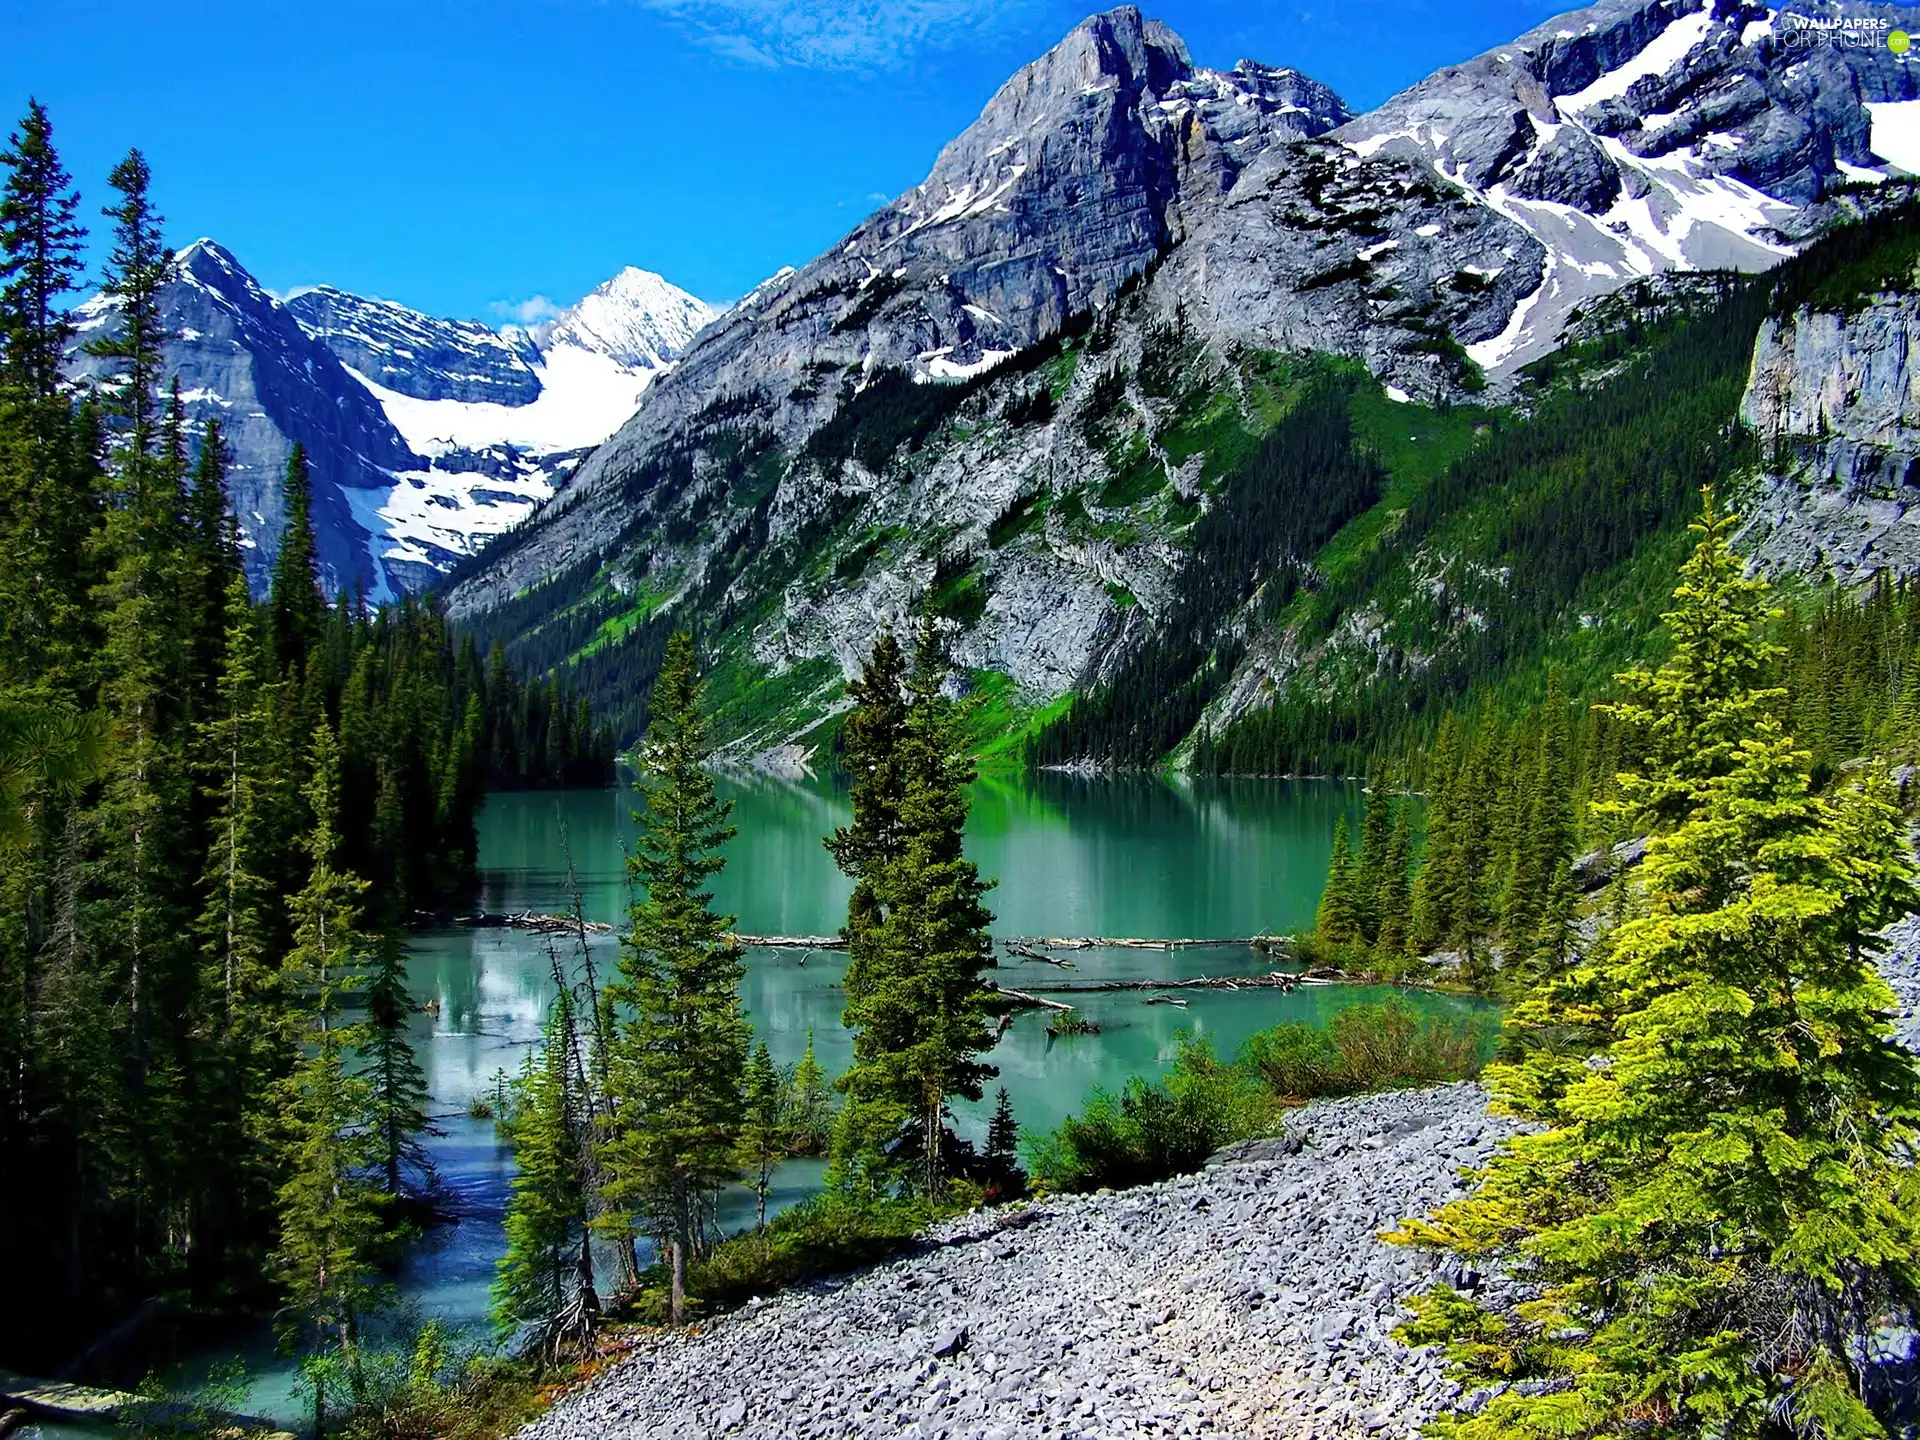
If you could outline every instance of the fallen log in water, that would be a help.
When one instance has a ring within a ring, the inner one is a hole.
[[[1012,940],[1006,940],[1001,943],[1008,954],[1023,960],[1039,962],[1062,968],[1076,968],[1072,961],[1054,957],[1032,948],[1024,943]]]
[[[733,934],[725,937],[737,945],[747,947],[844,951],[848,948],[846,939],[836,936],[759,936],[739,934]]]
[[[1079,937],[1012,937],[1001,942],[1011,951],[1029,958],[1043,958],[1034,952],[1048,950],[1130,949],[1169,950],[1200,948],[1250,947],[1268,953],[1284,952],[1291,947],[1288,937],[1268,935],[1255,936],[1218,939],[1191,938]]]
[[[613,928],[610,924],[593,921],[576,921],[572,917],[527,911],[512,913],[479,912],[456,918],[453,923],[481,928],[511,928],[550,934],[574,934],[583,928],[586,932],[596,934],[610,933]]]
[[[1054,994],[1065,994],[1128,991],[1160,991],[1184,989],[1232,990],[1263,989],[1290,991],[1303,984],[1335,983],[1321,977],[1274,971],[1265,975],[1230,977],[1199,977],[1184,979],[1131,979],[1091,980],[1034,986],[1034,990]]]
[[[1075,1007],[1058,1001],[1050,1000],[1028,992],[1001,987],[988,982],[986,988],[993,993],[1024,1006],[1034,1008],[1045,1008],[1062,1012],[1072,1012]]]

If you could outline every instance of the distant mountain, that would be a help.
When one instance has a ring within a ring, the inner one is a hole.
[[[503,639],[523,670],[563,670],[612,713],[643,694],[667,626],[697,621],[713,645],[722,727],[747,749],[806,741],[877,632],[931,605],[951,621],[953,654],[1015,718],[1097,689],[1142,655],[1163,657],[1170,686],[1236,711],[1263,704],[1319,640],[1273,631],[1274,596],[1315,581],[1316,547],[1370,482],[1298,475],[1271,508],[1231,518],[1275,478],[1276,428],[1318,376],[1358,387],[1345,439],[1334,420],[1303,454],[1323,458],[1360,444],[1426,483],[1567,375],[1533,363],[1566,350],[1630,356],[1635,333],[1703,313],[1738,286],[1723,274],[1774,267],[1840,219],[1882,207],[1920,161],[1920,65],[1863,35],[1876,12],[1852,3],[1813,6],[1824,31],[1746,0],[1608,0],[1432,76],[1359,118],[1309,76],[1247,61],[1223,72],[1194,65],[1178,35],[1129,6],[1091,17],[1010,79],[916,185],[808,264],[776,275],[705,329],[622,425],[527,522],[460,569],[447,604],[458,622]],[[1395,584],[1439,606],[1449,565],[1481,587],[1511,580],[1498,557],[1432,540]],[[1669,517],[1665,491],[1634,499],[1609,538],[1573,568],[1621,555]],[[1340,552],[1388,545],[1418,493],[1408,477]],[[1200,644],[1233,677],[1179,678]],[[1364,639],[1382,622],[1365,607],[1336,621]],[[1196,621],[1191,585],[1230,597]],[[1718,406],[1729,359],[1715,352]]]
[[[627,269],[551,322],[531,330],[433,318],[399,305],[320,286],[283,302],[264,290],[225,247],[205,238],[177,253],[175,276],[162,292],[162,313],[172,333],[164,373],[178,376],[192,425],[218,415],[234,452],[233,499],[253,584],[264,587],[284,526],[280,482],[293,443],[305,445],[314,470],[316,527],[323,579],[332,591],[358,589],[377,600],[430,584],[453,562],[526,516],[575,463],[628,419],[645,387],[672,363],[712,311],[648,271]],[[96,295],[77,311],[80,344],[114,321],[115,305]],[[103,365],[77,348],[70,368],[76,376],[98,375]]]

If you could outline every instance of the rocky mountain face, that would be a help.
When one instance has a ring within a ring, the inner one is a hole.
[[[933,601],[949,615],[957,659],[1034,708],[1094,684],[1156,635],[1193,553],[1196,518],[1222,503],[1230,473],[1301,391],[1288,374],[1310,352],[1355,365],[1391,401],[1446,407],[1482,399],[1527,408],[1532,363],[1593,328],[1614,290],[1688,296],[1648,282],[1671,271],[1764,269],[1783,260],[1905,154],[1915,80],[1893,52],[1791,35],[1789,19],[1727,0],[1618,0],[1554,20],[1490,54],[1442,71],[1358,119],[1316,81],[1246,61],[1227,72],[1195,67],[1176,35],[1128,7],[1094,17],[1009,81],[916,186],[805,267],[776,275],[700,335],[622,427],[528,523],[461,572],[447,600],[455,619],[507,639],[526,669],[558,665],[629,695],[647,673],[641,650],[662,611],[697,611],[715,628],[728,663],[784,696],[776,717],[742,712],[738,729],[757,745],[822,709],[878,629]],[[1258,674],[1239,692],[1250,706],[1272,687]]]
[[[163,373],[178,377],[189,420],[196,432],[208,418],[220,419],[232,452],[230,491],[251,583],[263,590],[285,525],[281,482],[294,443],[306,446],[314,476],[314,522],[323,579],[334,589],[378,589],[378,573],[357,514],[367,498],[393,485],[392,472],[418,467],[420,462],[364,387],[354,381],[327,348],[310,337],[284,305],[263,290],[229,252],[208,239],[178,252],[173,277],[161,293],[161,313],[171,333]],[[77,341],[83,343],[116,323],[116,306],[102,296],[81,304],[76,315]],[[105,364],[76,348],[71,371],[78,377],[97,377]]]
[[[1843,583],[1857,583],[1883,572],[1907,576],[1920,575],[1920,274],[1909,291],[1876,293],[1856,309],[1802,308],[1764,322],[1741,415],[1761,442],[1767,459],[1755,487],[1742,543],[1764,572],[1828,576]]]
[[[324,286],[292,296],[286,305],[301,327],[356,373],[388,389],[417,399],[493,403],[518,407],[532,402],[541,391],[533,367],[539,354],[520,330],[498,333],[479,323],[435,319],[391,302],[363,298]]]
[[[285,525],[280,484],[294,443],[306,448],[314,479],[314,516],[324,582],[332,592],[359,590],[375,601],[434,583],[450,565],[525,517],[591,449],[628,419],[647,384],[671,365],[713,311],[651,273],[629,268],[552,321],[531,329],[438,319],[397,304],[322,287],[282,301],[265,291],[225,247],[203,239],[179,253],[161,305],[170,331],[165,373],[178,376],[192,426],[219,417],[233,452],[232,493],[252,583],[264,588]],[[78,309],[79,342],[114,322],[113,304],[98,296]],[[97,376],[102,364],[76,347],[71,368],[76,377]]]
[[[1900,62],[1873,31],[1853,31],[1866,43],[1852,44],[1841,30],[1814,29],[1803,21],[1864,20],[1881,12],[1856,5],[1819,6],[1793,16],[1740,0],[1638,0],[1573,11],[1465,64],[1443,70],[1338,131],[1337,139],[1361,156],[1402,155],[1421,160],[1462,192],[1511,220],[1544,246],[1548,273],[1498,335],[1468,345],[1468,354],[1489,371],[1509,370],[1551,351],[1578,307],[1638,276],[1687,268],[1765,269],[1778,262],[1820,220],[1819,203],[1840,184],[1886,179],[1888,157],[1875,152],[1874,106],[1920,96],[1914,68]]]

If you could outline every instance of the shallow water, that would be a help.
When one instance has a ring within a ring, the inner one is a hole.
[[[1192,783],[1041,775],[976,784],[967,852],[998,885],[988,898],[996,935],[1240,939],[1310,924],[1338,817],[1356,820],[1362,796],[1351,784],[1296,781]],[[436,1167],[462,1218],[419,1243],[397,1280],[404,1304],[482,1337],[512,1163],[489,1121],[468,1118],[468,1106],[514,1072],[537,1039],[553,987],[546,937],[518,930],[447,927],[412,937],[412,987],[424,1005],[415,1034],[443,1132],[428,1143]],[[1384,992],[1363,986],[1295,990],[1184,991],[1185,1006],[1149,1005],[1143,992],[1102,992],[1073,1000],[1103,1033],[1050,1040],[1042,1012],[1019,1013],[991,1056],[1023,1127],[1045,1131],[1082,1106],[1089,1090],[1164,1069],[1180,1031],[1199,1031],[1229,1054],[1253,1031],[1290,1019],[1316,1020]],[[820,841],[851,816],[846,794],[828,782],[722,779],[739,830],[715,893],[745,934],[823,936],[839,928],[849,888]],[[480,816],[481,905],[489,911],[565,911],[569,852],[588,917],[619,926],[627,903],[622,845],[633,837],[631,790],[495,795]],[[836,1074],[851,1054],[839,1017],[844,956],[825,951],[749,949],[743,997],[756,1030],[782,1065],[797,1061],[811,1031],[821,1064]],[[1171,950],[1106,949],[1072,954],[1073,970],[1005,958],[1000,983],[1026,989],[1098,979],[1250,975],[1274,969],[1272,959],[1244,945]],[[300,1415],[291,1373],[263,1329],[245,1349],[256,1375],[246,1408],[290,1422]],[[784,1207],[818,1187],[821,1163],[795,1160],[780,1170],[771,1204]],[[956,1124],[978,1136],[993,1098],[956,1106]],[[741,1187],[723,1211],[730,1224],[751,1223],[753,1198]],[[593,943],[595,963],[610,968],[619,951],[613,935]],[[206,1352],[178,1370],[180,1380],[200,1378],[217,1356]],[[1472,1000],[1420,994],[1422,1007],[1471,1008]]]

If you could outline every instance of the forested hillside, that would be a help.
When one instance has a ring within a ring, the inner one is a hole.
[[[406,1040],[405,952],[395,936],[413,910],[455,905],[474,882],[476,812],[487,787],[607,782],[611,739],[581,699],[452,641],[437,610],[416,602],[377,612],[323,600],[316,572],[308,466],[297,447],[284,477],[289,517],[265,603],[250,600],[226,488],[226,453],[218,422],[188,433],[155,299],[171,264],[139,151],[114,168],[107,284],[125,323],[95,348],[108,379],[75,389],[60,380],[85,231],[44,110],[34,106],[10,142],[0,213],[0,1167],[0,1289],[17,1298],[0,1327],[15,1363],[53,1362],[145,1298],[166,1292],[209,1307],[293,1291],[323,1310],[329,1237],[340,1225],[396,1223],[391,1201],[421,1178],[412,1160],[425,1097]],[[347,996],[367,1006],[364,1026],[341,1019]]]

